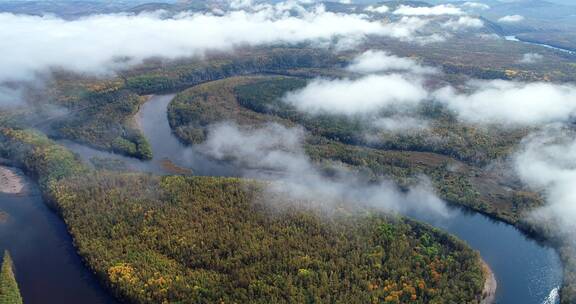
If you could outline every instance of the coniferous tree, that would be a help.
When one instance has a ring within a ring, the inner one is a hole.
[[[0,275],[0,304],[22,304],[23,302],[17,283],[15,277],[13,270],[13,263],[10,255],[8,251],[5,251],[2,265]]]

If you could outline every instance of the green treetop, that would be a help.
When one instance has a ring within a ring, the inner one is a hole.
[[[13,270],[13,263],[10,255],[8,251],[5,251],[0,275],[0,304],[22,304],[23,302],[16,280]]]

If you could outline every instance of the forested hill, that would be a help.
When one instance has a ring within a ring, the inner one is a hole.
[[[59,204],[83,255],[97,272],[120,296],[139,303],[181,302],[188,303],[478,303],[484,282],[478,254],[456,239],[429,227],[397,218],[371,213],[359,215],[353,211],[333,213],[328,216],[305,202],[291,202],[281,197],[271,197],[262,193],[262,184],[235,179],[203,177],[168,177],[160,178],[138,175],[113,175],[101,173],[67,180],[54,189]]]
[[[339,208],[329,212],[310,202],[290,200],[263,190],[268,184],[240,179],[207,177],[156,176],[88,171],[64,148],[53,143],[41,134],[22,130],[2,129],[1,155],[15,160],[28,171],[38,176],[45,194],[62,214],[81,254],[96,273],[119,297],[133,303],[280,303],[299,302],[362,303],[373,302],[402,303],[479,303],[484,280],[479,255],[462,242],[433,228],[407,220],[374,212]]]

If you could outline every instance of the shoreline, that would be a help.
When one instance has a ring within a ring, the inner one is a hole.
[[[495,304],[495,299],[497,287],[497,282],[494,273],[488,264],[481,258],[482,269],[485,277],[484,287],[482,292],[480,304]]]
[[[150,101],[154,96],[155,95],[151,94],[149,95],[142,95],[143,99],[143,100],[138,106],[136,111],[132,116],[130,119],[130,123],[134,128],[143,132],[142,124],[141,120],[142,120],[141,110],[143,105]]]
[[[13,194],[18,194],[23,192],[24,187],[24,183],[21,176],[13,170],[9,168],[0,165],[0,193]]]

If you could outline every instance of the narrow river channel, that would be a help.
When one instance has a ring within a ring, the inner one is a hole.
[[[526,41],[527,40],[522,40],[515,36],[504,36],[504,39],[509,41],[520,42],[531,45],[535,45],[562,52],[572,55],[576,55],[576,51],[571,50],[550,45],[542,43]]]
[[[465,212],[458,209],[453,209],[453,216],[448,219],[441,220],[420,215],[411,215],[419,220],[427,222],[464,240],[471,246],[480,252],[485,261],[489,264],[496,276],[498,287],[496,295],[496,302],[503,304],[539,304],[546,303],[550,296],[550,304],[559,302],[558,296],[553,296],[561,284],[562,278],[562,270],[559,258],[555,251],[551,248],[545,247],[530,239],[514,227],[491,219],[480,214]],[[234,173],[232,169],[203,158],[186,147],[172,134],[167,117],[167,107],[173,96],[166,95],[154,97],[143,106],[139,114],[142,129],[152,146],[155,158],[152,162],[159,162],[163,159],[170,158],[178,165],[188,167],[198,174],[207,175],[224,175]]]
[[[117,303],[83,263],[74,246],[71,238],[62,219],[44,203],[36,184],[16,169],[3,169],[17,174],[8,176],[4,174],[0,176],[2,184],[18,184],[24,187],[21,192],[9,193],[0,192],[0,251],[9,250],[14,262],[15,273],[22,295],[25,304],[67,303],[92,304]]]
[[[559,303],[558,290],[562,281],[562,267],[558,256],[553,249],[542,245],[529,238],[512,226],[491,219],[483,215],[454,209],[450,218],[440,219],[418,214],[407,215],[430,224],[455,235],[480,252],[495,274],[498,286],[496,294],[496,304],[552,304]],[[233,168],[224,164],[212,161],[195,152],[189,147],[184,146],[172,133],[167,118],[167,107],[174,95],[153,96],[142,108],[138,114],[142,130],[152,146],[154,157],[151,161],[144,162],[70,143],[65,143],[68,147],[77,152],[86,160],[93,156],[113,158],[123,160],[132,169],[160,174],[170,174],[161,164],[167,160],[179,167],[187,168],[199,175],[214,175],[225,176],[238,174]]]

